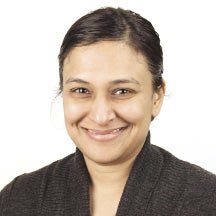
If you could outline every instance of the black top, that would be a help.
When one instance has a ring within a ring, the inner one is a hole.
[[[118,216],[167,216],[171,215],[176,216],[180,215],[183,216],[216,216],[216,176],[206,171],[201,168],[178,159],[166,151],[156,146],[150,144],[150,136],[149,134],[143,148],[139,154],[132,169],[123,192],[117,211]],[[76,153],[69,156],[37,171],[19,176],[2,190],[0,194],[0,216],[31,216],[35,215],[46,216],[76,216],[74,215],[85,216],[90,215],[89,196],[89,176],[82,153],[77,149]]]

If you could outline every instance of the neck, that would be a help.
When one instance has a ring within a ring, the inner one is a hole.
[[[112,165],[108,165],[100,164],[90,160],[87,158],[85,158],[86,163],[91,179],[91,183],[92,187],[97,188],[101,188],[109,190],[112,188],[112,190],[116,188],[117,189],[123,188],[125,185],[129,175],[135,159],[131,159],[124,162],[124,163]]]
[[[96,163],[86,158],[85,157],[86,164],[91,178],[90,191],[90,203],[91,215],[116,215],[119,203],[127,180],[130,172],[133,165],[134,160],[127,160],[126,162],[116,165],[105,165]],[[104,209],[108,209],[105,214]]]

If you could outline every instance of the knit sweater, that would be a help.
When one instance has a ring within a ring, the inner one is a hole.
[[[166,151],[154,145],[150,144],[150,135],[148,135],[143,148],[139,154],[133,166],[124,189],[117,211],[117,216],[167,216],[171,215],[176,216],[211,216],[216,215],[216,176],[196,166],[180,160],[175,157]],[[82,153],[77,149],[75,153],[61,160],[55,162],[37,171],[19,176],[2,190],[0,194],[0,216],[73,216],[90,216],[89,183],[90,179]]]

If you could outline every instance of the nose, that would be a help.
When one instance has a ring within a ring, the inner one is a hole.
[[[106,125],[116,117],[116,115],[111,102],[109,99],[104,96],[98,96],[92,101],[89,113],[89,118],[93,121],[99,125],[104,126]]]

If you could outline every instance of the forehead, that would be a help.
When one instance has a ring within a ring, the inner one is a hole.
[[[94,43],[90,45],[82,46],[73,48],[65,59],[63,67],[63,75],[69,76],[70,74],[77,75],[88,74],[100,76],[110,75],[115,77],[120,76],[129,76],[131,77],[147,73],[151,76],[151,74],[149,71],[147,61],[145,57],[140,53],[136,51],[131,47],[124,42],[118,41],[102,41],[100,42]]]

